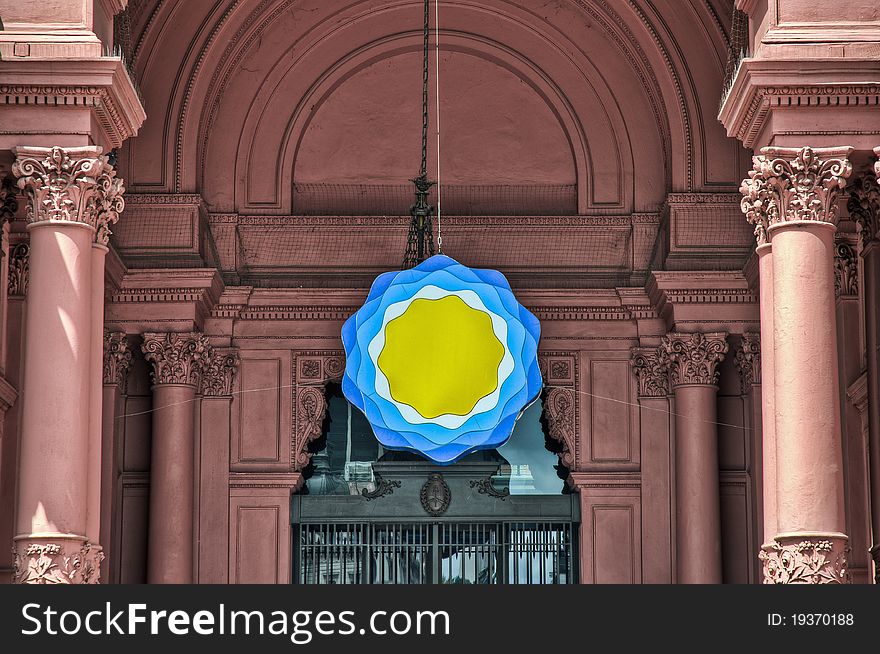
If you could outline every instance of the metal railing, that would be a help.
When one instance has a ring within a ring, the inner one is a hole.
[[[307,523],[294,525],[296,581],[300,584],[530,584],[539,585],[576,583],[576,524],[568,522],[524,522],[520,521],[482,522],[385,522]]]

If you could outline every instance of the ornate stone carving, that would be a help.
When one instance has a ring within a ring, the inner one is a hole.
[[[631,365],[638,381],[640,397],[666,397],[669,393],[669,384],[668,373],[664,358],[657,348],[632,348]]]
[[[307,351],[296,353],[293,362],[293,380],[294,384],[291,461],[291,465],[294,470],[301,470],[309,465],[312,455],[308,448],[310,443],[322,436],[327,407],[326,394],[326,384],[340,381],[344,372],[345,358],[340,351]]]
[[[234,381],[240,361],[237,353],[230,351],[222,351],[211,348],[203,366],[201,377],[201,394],[208,397],[231,396]]]
[[[858,296],[858,261],[855,253],[852,247],[847,243],[843,241],[837,241],[835,245],[834,263],[835,285],[835,292],[838,297],[843,296]]]
[[[753,156],[753,169],[748,173],[749,177],[741,182],[740,191],[743,196],[740,205],[748,223],[754,227],[754,232],[758,246],[768,243],[767,229],[775,217],[777,206],[773,200],[767,181],[761,175],[761,164],[760,157]]]
[[[575,454],[576,450],[575,433],[575,404],[574,393],[572,389],[561,387],[552,387],[546,393],[544,400],[544,415],[547,423],[548,435],[555,440],[561,443],[563,449],[559,456],[563,464],[570,469],[575,468]]]
[[[318,386],[308,386],[297,388],[295,403],[295,430],[294,457],[293,466],[295,470],[301,470],[307,467],[311,459],[311,454],[308,450],[308,444],[317,439],[323,434],[323,426],[326,415],[327,405],[324,385]]]
[[[104,558],[101,548],[92,546],[89,542],[59,540],[58,542],[40,543],[25,541],[18,541],[13,549],[14,556],[13,569],[13,583],[26,584],[97,584],[100,580],[100,565]]]
[[[847,206],[850,218],[856,223],[859,232],[861,249],[863,249],[873,240],[877,239],[880,235],[878,221],[880,221],[880,186],[876,175],[871,172],[866,172],[854,180],[849,186],[850,191]],[[880,165],[879,160],[876,165]]]
[[[726,339],[727,334],[722,332],[715,333],[670,333],[662,338],[661,352],[669,371],[672,387],[690,384],[717,385],[718,375],[717,367],[729,349]]]
[[[19,177],[18,184],[28,198],[27,222],[55,221],[76,222],[88,225],[96,230],[96,242],[106,245],[110,234],[110,225],[118,221],[120,212],[124,209],[123,195],[125,188],[99,147],[90,146],[66,149],[60,147],[46,148],[24,147],[16,148],[17,158],[12,167],[13,173]]]
[[[3,222],[11,222],[14,220],[18,210],[17,189],[15,181],[13,177],[9,175],[5,175],[0,181],[0,225]]]
[[[27,222],[55,221],[78,222],[95,227],[96,199],[98,180],[107,165],[99,147],[64,148],[59,147],[47,148],[16,148],[17,158],[12,167],[13,173],[19,178],[18,185],[28,198]]]
[[[420,501],[423,508],[426,513],[432,516],[439,516],[446,512],[451,502],[451,491],[441,473],[432,473],[420,489]]]
[[[104,331],[103,359],[103,384],[116,384],[123,388],[132,360],[132,355],[125,333],[121,332]]]
[[[29,275],[29,243],[20,243],[11,248],[8,273],[8,292],[9,296],[23,296],[27,294]]]
[[[836,537],[826,538],[806,536],[802,537],[779,539],[763,547],[759,553],[759,560],[763,563],[763,584],[836,584],[849,583],[846,556],[846,541]]]
[[[117,177],[116,171],[107,164],[104,173],[98,179],[96,198],[96,214],[95,218],[96,236],[96,242],[102,245],[108,245],[111,232],[110,226],[118,222],[120,215],[124,208],[125,204],[123,197],[125,189],[122,179]]]
[[[741,390],[743,395],[747,394],[750,390],[752,385],[761,383],[761,361],[760,334],[756,333],[743,333],[740,344],[735,353],[735,364],[740,374]]]
[[[753,157],[753,169],[741,187],[744,197],[741,206],[749,222],[756,225],[756,235],[760,244],[762,237],[766,239],[766,230],[778,223],[790,221],[818,221],[835,224],[837,217],[837,199],[853,169],[848,157],[853,148],[794,148],[764,147],[761,154]]]
[[[151,378],[153,385],[168,384],[186,384],[198,387],[201,373],[211,350],[206,337],[198,333],[145,333],[142,348],[146,362],[152,364]]]

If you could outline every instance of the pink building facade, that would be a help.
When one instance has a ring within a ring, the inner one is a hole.
[[[439,8],[443,252],[467,265],[499,269],[541,323],[540,359],[545,382],[541,423],[576,508],[576,579],[581,583],[877,583],[880,553],[880,9],[873,0],[841,0],[832,7],[809,0],[441,1]],[[305,495],[328,430],[331,397],[344,369],[340,325],[361,305],[376,274],[401,267],[421,125],[422,2],[291,0],[0,0],[0,213],[4,222],[0,287],[0,522],[0,581],[18,583],[291,583],[301,579],[301,531],[291,500]],[[370,508],[403,496],[408,481],[365,493]],[[437,150],[431,145],[428,176],[437,179]],[[475,499],[485,500],[487,487],[471,483]]]

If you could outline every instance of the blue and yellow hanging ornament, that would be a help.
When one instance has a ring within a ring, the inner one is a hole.
[[[409,270],[381,274],[375,281],[364,305],[343,325],[342,338],[347,358],[342,390],[349,401],[365,414],[379,442],[387,449],[414,451],[437,463],[446,465],[476,450],[496,448],[507,441],[519,416],[538,396],[543,386],[536,353],[541,330],[538,319],[517,301],[505,276],[494,270],[471,269],[444,255],[435,255]]]

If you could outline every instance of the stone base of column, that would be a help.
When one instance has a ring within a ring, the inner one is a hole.
[[[796,532],[777,535],[773,542],[763,545],[758,557],[763,566],[763,584],[839,584],[850,583],[850,576],[847,569],[848,536],[841,533]]]
[[[869,552],[873,560],[874,566],[874,583],[880,586],[880,544],[870,547]]]
[[[100,565],[104,557],[101,546],[90,543],[85,537],[72,534],[49,534],[47,535],[19,536],[15,538],[13,548],[14,560],[12,582],[22,584],[100,584]]]

